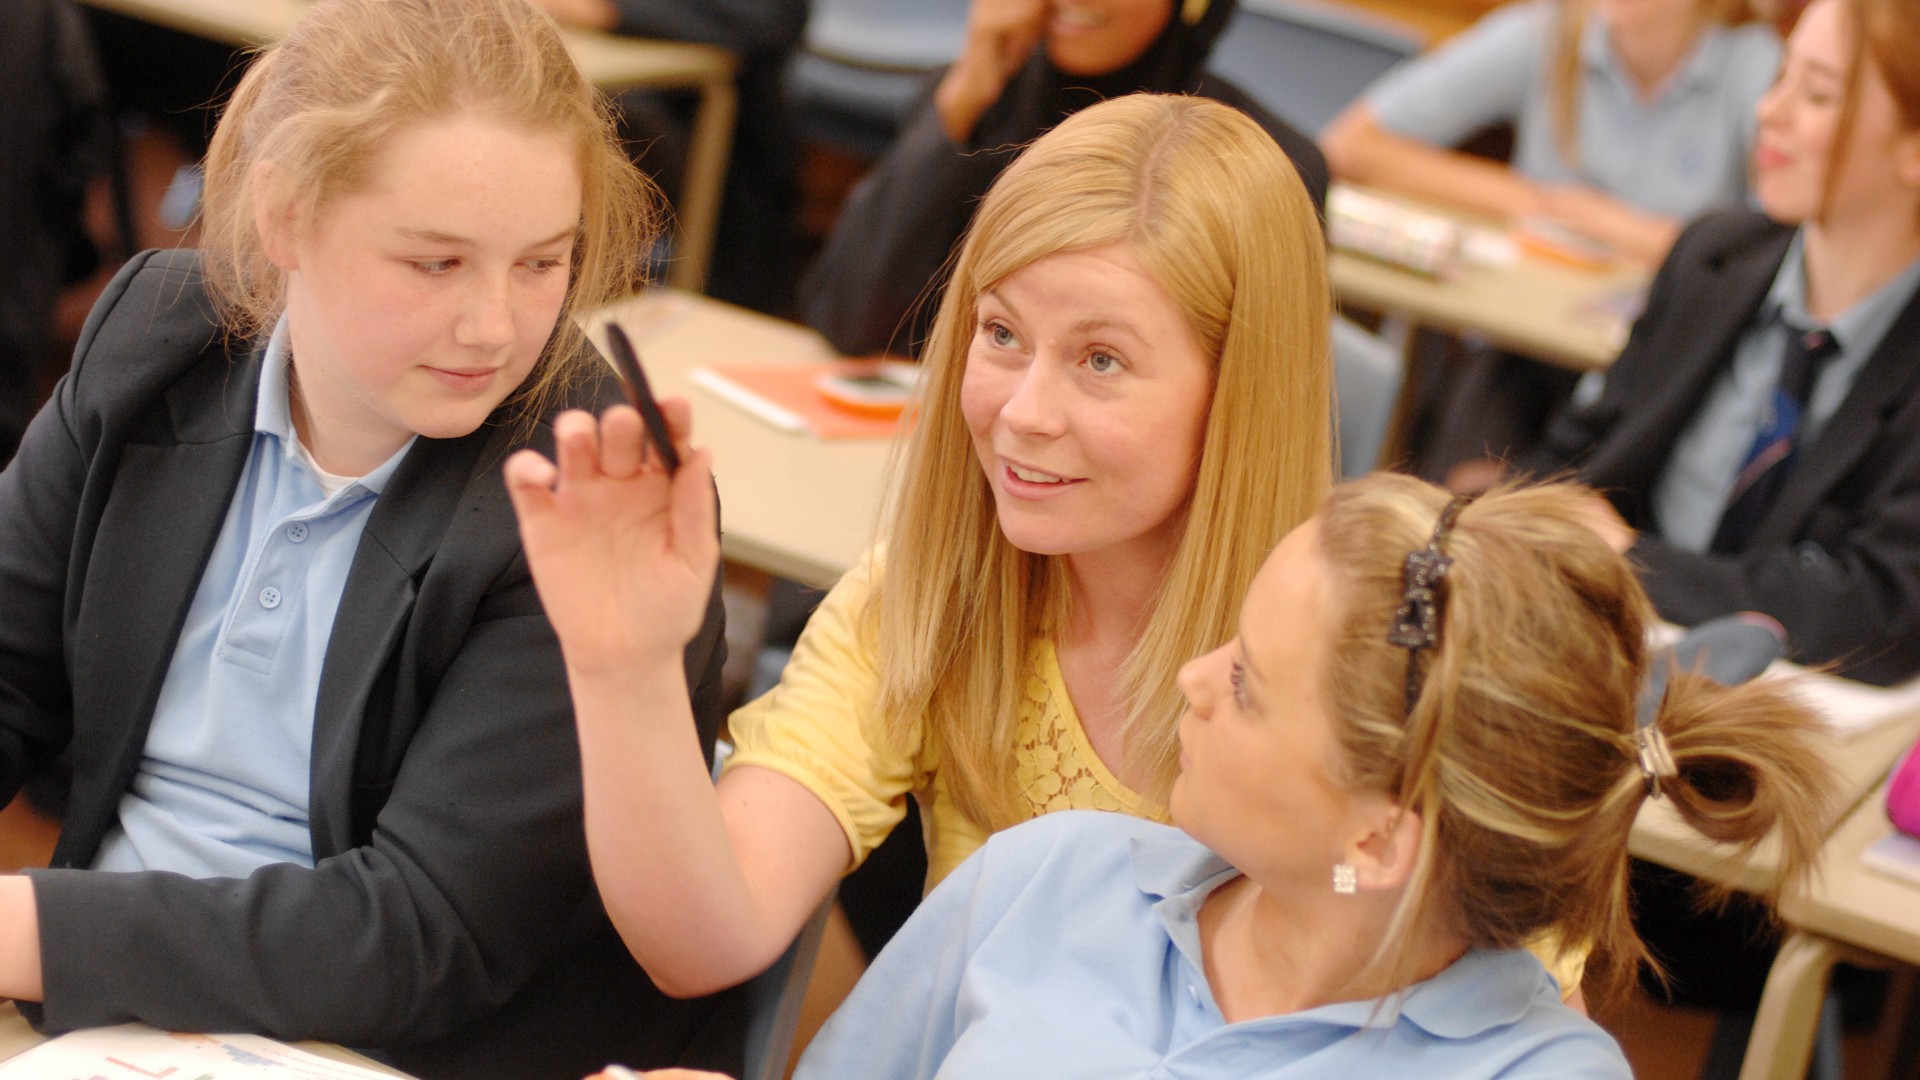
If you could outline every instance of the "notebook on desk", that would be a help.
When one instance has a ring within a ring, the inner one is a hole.
[[[47,1080],[51,1077],[103,1078],[108,1077],[166,1077],[199,1080],[243,1080],[250,1077],[274,1077],[280,1080],[388,1080],[400,1074],[332,1059],[269,1038],[247,1035],[211,1035],[168,1033],[139,1023],[72,1032],[52,1039],[0,1063],[0,1080]]]
[[[795,434],[808,434],[823,439],[891,439],[909,420],[900,415],[882,416],[834,404],[818,387],[823,374],[859,375],[873,369],[873,361],[841,361],[810,363],[738,361],[707,364],[694,369],[689,376],[693,384],[776,429]]]

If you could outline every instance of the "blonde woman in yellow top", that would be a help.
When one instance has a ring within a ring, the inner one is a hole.
[[[906,451],[883,548],[834,589],[805,631],[782,685],[732,718],[739,751],[717,786],[709,783],[688,711],[679,653],[703,615],[717,558],[708,453],[690,449],[672,479],[647,454],[632,410],[559,418],[557,462],[522,454],[507,471],[534,575],[568,661],[584,758],[589,847],[607,908],[637,958],[668,993],[697,994],[742,981],[770,964],[829,890],[899,822],[909,795],[921,801],[935,880],[995,831],[1057,808],[1095,806],[1159,819],[1176,769],[1179,665],[1232,637],[1240,600],[1267,551],[1318,504],[1331,479],[1329,303],[1320,230],[1303,184],[1271,137],[1244,115],[1206,99],[1135,95],[1084,109],[1044,136],[999,178],[975,215],[925,353],[925,402]],[[690,436],[686,403],[665,403],[677,440]]]

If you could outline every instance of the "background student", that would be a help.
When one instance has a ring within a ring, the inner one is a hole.
[[[499,470],[512,448],[548,439],[541,417],[554,405],[603,397],[573,316],[625,292],[654,225],[654,204],[547,18],[520,0],[322,0],[250,70],[218,127],[209,158],[203,251],[147,252],[128,265],[94,309],[69,372],[0,481],[0,802],[64,750],[74,762],[73,790],[53,869],[0,878],[0,995],[21,999],[44,1031],[139,1020],[169,1029],[256,1032],[375,1048],[420,1077],[573,1077],[614,1057],[671,1063],[715,1015],[714,1002],[668,1002],[646,982],[606,920],[589,875],[570,703],[559,651],[525,569]],[[712,736],[719,608],[703,599],[669,678],[692,691],[700,727],[677,714],[696,749]]]
[[[934,884],[998,829],[1059,809],[1107,809],[1160,820],[1177,768],[1178,667],[1194,648],[1229,638],[1238,606],[1222,582],[1251,580],[1264,552],[1329,484],[1325,247],[1304,186],[1270,136],[1242,113],[1201,97],[1132,95],[1082,110],[1040,139],[994,183],[963,245],[926,354],[926,397],[907,452],[884,547],[838,584],[811,620],[778,687],[730,719],[739,751],[715,790],[706,780],[673,690],[651,674],[681,647],[709,581],[712,540],[699,466],[673,481],[640,464],[636,418],[617,408],[598,431],[585,415],[560,418],[558,466],[523,453],[508,468],[532,567],[568,659],[587,770],[588,833],[603,891],[635,954],[664,987],[688,993],[737,982],[770,963],[835,882],[894,829],[910,795],[921,807]],[[677,619],[636,618],[621,590],[679,597]]]
[[[1530,0],[1497,10],[1449,43],[1390,72],[1327,127],[1320,140],[1337,177],[1487,214],[1537,234],[1563,233],[1643,263],[1660,262],[1684,221],[1712,209],[1741,205],[1747,198],[1754,106],[1778,69],[1779,43],[1771,27],[1756,22],[1746,0]],[[1476,463],[1532,449],[1546,415],[1570,393],[1575,375],[1528,360],[1482,351],[1432,396],[1430,432],[1417,448],[1418,467],[1435,478],[1467,462],[1455,484],[1469,488],[1498,472]],[[1477,131],[1503,122],[1514,126],[1511,166],[1451,149]]]
[[[801,283],[800,316],[845,354],[891,352],[918,356],[925,344],[944,267],[984,193],[1020,150],[1071,113],[1102,100],[1136,91],[1196,94],[1226,103],[1251,116],[1276,139],[1301,175],[1316,208],[1324,204],[1327,166],[1312,141],[1254,102],[1244,91],[1204,70],[1213,45],[1237,9],[1233,0],[973,0],[962,52],[913,110],[892,147],[846,201],[831,236]]]

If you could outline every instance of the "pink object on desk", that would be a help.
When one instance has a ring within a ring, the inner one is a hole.
[[[1887,795],[1887,812],[1890,820],[1901,832],[1920,837],[1920,754],[1910,748],[1894,768]]]

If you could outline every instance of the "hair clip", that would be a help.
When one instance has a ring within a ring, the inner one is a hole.
[[[1642,771],[1647,797],[1660,798],[1662,794],[1660,786],[1661,779],[1678,776],[1678,769],[1664,734],[1653,722],[1647,722],[1636,726],[1636,742],[1639,765]]]
[[[1441,512],[1427,547],[1408,554],[1403,565],[1403,599],[1394,616],[1393,625],[1387,637],[1389,643],[1407,648],[1409,652],[1405,685],[1407,714],[1411,714],[1420,691],[1417,657],[1420,650],[1437,648],[1444,597],[1442,589],[1453,560],[1444,553],[1442,546],[1460,511],[1473,497],[1463,495],[1452,498]]]

